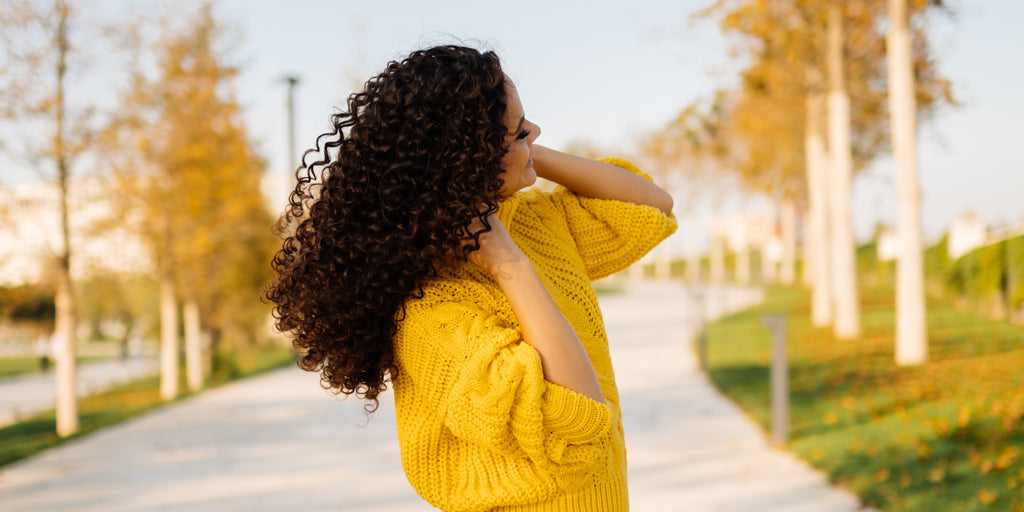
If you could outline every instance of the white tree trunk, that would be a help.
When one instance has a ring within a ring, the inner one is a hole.
[[[199,308],[194,299],[190,299],[184,303],[183,313],[185,340],[186,364],[187,383],[190,390],[195,391],[202,389],[204,377],[203,351],[202,347]]]
[[[54,342],[56,385],[56,427],[58,436],[66,437],[79,431],[79,423],[76,388],[75,312],[69,272],[67,268],[62,268],[60,272],[55,300],[56,317]]]
[[[809,203],[806,209],[801,212],[802,236],[802,241],[800,249],[801,253],[802,261],[800,280],[804,287],[813,290],[814,286],[815,260],[815,250],[816,252],[814,230],[812,219],[816,218],[817,214],[812,208]],[[810,164],[807,162],[808,174],[810,174]],[[810,194],[810,185],[808,182],[808,197]]]
[[[694,251],[689,254],[686,263],[686,280],[691,283],[699,282],[701,278],[701,256],[699,252]]]
[[[928,360],[922,242],[916,144],[916,130],[914,88],[911,54],[911,40],[907,27],[906,0],[889,0],[890,31],[887,38],[887,48],[893,155],[897,166],[897,178],[899,201],[899,218],[898,233],[900,245],[897,267],[895,356],[897,364],[904,365],[920,364]]]
[[[701,279],[701,253],[691,246],[687,257],[686,266],[686,280],[691,283],[698,283]],[[695,245],[699,235],[699,223],[692,217],[685,223],[688,228],[687,232],[688,238],[691,244]]]
[[[805,273],[811,272],[812,294],[811,314],[813,326],[822,327],[831,325],[833,317],[831,261],[831,246],[828,227],[830,216],[828,201],[828,157],[825,144],[825,96],[819,92],[812,91],[807,98],[805,138],[806,167],[810,208],[808,213],[809,253],[805,251]]]
[[[760,250],[761,274],[761,282],[765,284],[770,284],[778,282],[777,262],[773,261],[771,257],[771,242],[767,242],[762,245]]]
[[[779,268],[779,281],[784,285],[789,286],[793,285],[795,278],[796,240],[796,210],[794,202],[790,199],[782,200],[780,207],[780,218],[782,245],[782,256]]]
[[[850,142],[850,106],[843,73],[843,47],[842,16],[839,5],[832,3],[829,14],[828,56],[830,75],[830,88],[828,100],[829,134],[829,151],[832,165],[829,179],[831,216],[831,234],[833,238],[832,269],[835,301],[834,334],[840,340],[851,340],[860,337],[859,298],[856,281],[855,248],[853,235],[851,206],[852,154]]]
[[[161,341],[161,397],[165,400],[171,400],[177,397],[179,393],[178,374],[179,361],[178,344],[178,317],[174,283],[170,276],[165,274],[160,283]]]
[[[751,260],[750,256],[751,250],[749,246],[745,246],[737,250],[735,261],[735,280],[740,284],[749,284],[751,280]]]
[[[659,280],[669,280],[671,277],[671,259],[670,248],[668,244],[663,244],[659,247],[655,265],[655,277]]]
[[[67,77],[67,55],[70,49],[67,35],[68,29],[69,7],[64,1],[57,1],[58,28],[56,38],[57,51],[55,129],[53,143],[54,154],[57,161],[58,183],[60,198],[61,236],[62,247],[59,259],[55,304],[56,380],[56,428],[58,436],[66,437],[79,431],[76,377],[76,312],[71,273],[71,250],[69,212],[69,179],[70,169],[69,152],[65,142],[65,117],[67,108],[65,93],[65,85]]]
[[[710,282],[720,283],[725,280],[724,241],[712,236],[709,256],[710,262]]]

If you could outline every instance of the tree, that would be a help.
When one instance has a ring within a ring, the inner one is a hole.
[[[829,294],[821,289],[841,290],[842,314],[835,317],[837,337],[856,337],[856,286],[849,279],[837,287],[830,279],[853,277],[850,271],[832,269],[834,264],[846,269],[853,260],[853,248],[843,219],[850,218],[848,177],[887,149],[889,127],[886,107],[885,48],[880,21],[885,12],[880,0],[863,0],[837,3],[831,0],[719,0],[699,14],[697,18],[716,18],[724,32],[735,35],[736,53],[748,61],[737,89],[717,94],[728,99],[714,123],[714,135],[723,140],[710,146],[731,145],[729,149],[712,152],[720,161],[719,170],[738,176],[746,188],[775,196],[799,198],[806,193],[813,241],[827,233],[826,213],[840,232],[841,248],[829,251],[820,242],[815,253],[826,261],[807,262],[822,271],[814,281],[816,319],[820,322],[831,317]],[[915,92],[923,112],[952,101],[949,82],[939,75],[920,25],[916,26],[912,57],[917,82]],[[917,20],[934,4],[924,0],[913,0],[908,15]],[[831,59],[822,50],[828,42],[831,28]],[[830,200],[819,191],[833,189]],[[823,121],[827,111],[832,111],[830,124]],[[832,134],[824,137],[825,128]],[[664,132],[677,130],[670,126]]]
[[[827,171],[828,161],[825,131],[825,98],[821,86],[812,88],[808,93],[806,101],[805,140],[805,162],[807,181],[807,194],[810,211],[808,217],[808,238],[804,241],[812,247],[808,252],[811,257],[804,264],[812,268],[812,293],[811,316],[813,325],[820,327],[832,325],[832,284],[830,268],[831,254],[828,231],[829,205],[827,198],[829,188]],[[820,84],[820,80],[815,80],[810,83]]]
[[[781,202],[779,217],[780,228],[782,241],[782,264],[779,273],[779,281],[784,285],[790,286],[795,282],[796,244],[796,206],[793,199],[786,199]]]
[[[68,82],[71,73],[79,71],[78,48],[72,41],[72,33],[78,26],[78,12],[64,0],[56,0],[50,7],[27,1],[7,2],[0,11],[0,31],[4,49],[0,66],[0,115],[19,125],[18,131],[35,135],[41,131],[46,134],[40,144],[31,140],[25,141],[24,156],[45,175],[53,173],[59,196],[60,237],[61,243],[56,254],[54,343],[56,350],[56,431],[62,437],[76,433],[79,428],[76,394],[75,332],[76,328],[76,305],[71,274],[71,265],[73,249],[70,239],[68,199],[72,169],[80,156],[88,149],[93,131],[90,123],[92,107],[85,101],[77,103],[80,108],[74,108],[68,98]]]
[[[211,4],[205,4],[173,30],[170,20],[164,20],[165,31],[152,45],[157,63],[155,73],[147,74],[138,69],[125,97],[126,112],[109,136],[118,146],[130,148],[129,157],[120,166],[123,196],[139,199],[133,206],[143,221],[139,231],[146,235],[160,276],[164,333],[164,398],[176,396],[177,370],[178,301],[183,302],[187,381],[193,390],[201,387],[208,356],[202,348],[202,332],[208,333],[215,349],[224,336],[234,341],[229,349],[243,349],[257,339],[269,311],[255,300],[270,274],[268,261],[275,244],[271,229],[273,223],[259,188],[265,162],[253,150],[241,120],[241,112],[231,84],[239,71],[226,63],[222,48],[224,28],[214,17]]]
[[[889,0],[889,32],[887,44],[893,155],[897,165],[899,204],[899,226],[900,248],[897,267],[896,336],[895,359],[900,365],[919,364],[928,360],[928,344],[926,328],[923,255],[920,214],[920,193],[917,181],[916,132],[913,67],[911,56],[912,43],[907,25],[907,0]]]
[[[832,1],[828,9],[826,59],[829,87],[827,102],[829,158],[828,188],[831,261],[831,280],[833,284],[834,316],[834,334],[839,340],[850,340],[858,338],[861,332],[859,298],[856,276],[855,244],[853,233],[851,204],[853,168],[851,142],[850,100],[845,72],[844,16],[840,5]]]
[[[725,191],[734,187],[734,177],[719,171],[719,167],[725,159],[721,153],[729,151],[730,147],[722,143],[727,137],[717,133],[724,128],[723,114],[728,100],[726,91],[719,91],[708,99],[698,99],[686,107],[669,123],[662,129],[648,135],[641,143],[639,158],[644,160],[648,168],[661,178],[666,186],[674,183],[673,178],[681,178],[687,186],[678,186],[679,193],[686,196],[676,204],[683,204],[685,209],[682,214],[687,217],[694,216],[699,202],[706,201],[716,205]],[[724,280],[724,247],[719,244],[713,233],[709,233],[709,279],[713,281]],[[700,253],[690,249],[686,263],[686,278],[690,281],[697,281],[702,278]],[[698,239],[697,223],[691,218],[686,240],[694,241]]]

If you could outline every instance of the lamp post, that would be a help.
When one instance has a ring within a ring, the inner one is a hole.
[[[297,160],[296,149],[295,123],[294,106],[294,91],[299,82],[299,78],[294,75],[286,75],[283,79],[288,85],[287,110],[288,108],[288,150],[287,159],[293,166]]]

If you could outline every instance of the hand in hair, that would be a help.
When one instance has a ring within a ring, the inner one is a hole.
[[[529,264],[528,259],[512,239],[504,225],[500,221],[494,213],[487,217],[487,222],[490,227],[489,231],[482,232],[479,237],[479,250],[468,253],[467,258],[474,264],[483,270],[497,282],[512,277],[509,273],[519,265],[523,263]],[[484,226],[480,219],[474,219],[469,228],[471,232],[481,231]]]

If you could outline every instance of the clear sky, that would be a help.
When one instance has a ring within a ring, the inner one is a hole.
[[[629,148],[638,137],[663,125],[690,101],[734,80],[737,64],[728,58],[728,46],[711,21],[690,25],[689,15],[712,0],[653,0],[626,2],[619,0],[415,1],[222,0],[216,11],[239,27],[242,40],[237,52],[245,71],[238,85],[253,137],[270,164],[269,172],[282,177],[291,173],[296,163],[287,156],[285,75],[294,74],[302,80],[296,92],[298,150],[307,149],[327,126],[328,116],[358,84],[378,72],[388,60],[400,58],[416,47],[458,41],[498,51],[509,74],[516,80],[528,116],[542,127],[540,142],[558,148],[575,139],[587,139],[609,148]],[[1024,32],[1016,27],[1024,17],[1024,3],[1016,0],[953,0],[958,18],[938,23],[933,37],[941,69],[952,79],[962,105],[942,112],[920,132],[920,166],[925,234],[932,240],[941,234],[953,218],[971,209],[994,224],[1019,224],[1024,218],[1024,154],[1018,148],[1024,114],[1024,64]],[[854,202],[855,229],[860,239],[869,236],[876,221],[895,225],[895,187],[891,162],[882,158],[855,181]],[[736,197],[717,209],[729,213],[755,201]],[[171,10],[180,2],[149,0],[140,3],[160,3]],[[698,204],[705,217],[712,206]]]
[[[273,172],[286,172],[285,87],[277,78],[286,73],[296,73],[303,80],[298,90],[298,135],[300,151],[325,129],[327,116],[359,82],[376,73],[387,60],[399,58],[413,48],[457,39],[497,50],[511,76],[517,81],[527,114],[544,129],[540,141],[557,148],[578,137],[612,148],[628,148],[639,136],[668,122],[683,105],[734,79],[736,64],[729,60],[727,45],[711,22],[689,24],[690,13],[708,4],[708,0],[657,0],[632,3],[602,0],[489,2],[421,1],[334,2],[229,0],[219,10],[239,22],[246,32],[243,52],[250,66],[242,87],[243,98],[249,105],[253,128],[271,162]],[[1024,3],[1012,0],[958,1],[956,19],[938,22],[933,37],[941,68],[953,81],[961,105],[944,111],[920,130],[920,164],[925,232],[932,240],[941,234],[953,218],[971,209],[995,224],[1017,224],[1024,219],[1024,157],[1014,139],[1023,131],[1024,35],[1015,27],[1024,16]],[[858,237],[868,237],[877,221],[895,225],[895,188],[891,161],[882,158],[855,181],[854,216]],[[730,210],[745,201],[737,200],[719,208]]]
[[[444,1],[416,2],[256,2],[233,0],[221,5],[221,13],[236,13],[246,32],[245,52],[251,60],[242,95],[253,108],[256,134],[265,142],[275,172],[292,168],[282,156],[287,139],[284,114],[285,87],[278,77],[292,72],[302,79],[297,92],[297,128],[300,151],[308,147],[327,126],[327,117],[359,83],[380,71],[388,60],[400,59],[412,49],[439,43],[460,42],[497,51],[507,72],[515,79],[528,116],[542,127],[541,143],[560,148],[573,139],[585,138],[608,148],[628,148],[636,138],[666,123],[690,100],[715,88],[710,71],[724,60],[724,48],[712,26],[688,28],[688,15],[698,2],[647,1],[642,8],[629,6],[626,2],[466,2]],[[700,52],[691,50],[710,41],[716,42]]]
[[[1019,28],[1020,20],[1024,19],[1024,2],[1013,0],[967,1],[952,2],[960,10],[957,19],[942,25],[935,35],[935,44],[941,69],[951,78],[961,105],[947,110],[919,130],[919,159],[925,231],[932,238],[941,234],[953,218],[967,211],[973,211],[995,225],[1019,227],[1024,219],[1024,154],[1017,139],[1024,131],[1024,33]],[[894,170],[889,160],[881,160],[855,183],[855,217],[862,226],[874,224],[872,219],[888,220],[896,217]]]

